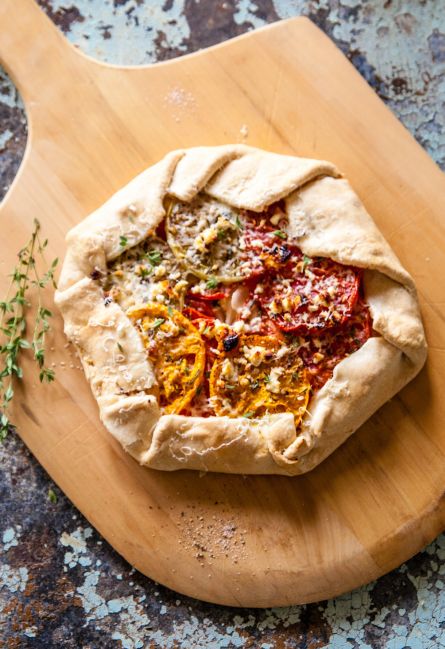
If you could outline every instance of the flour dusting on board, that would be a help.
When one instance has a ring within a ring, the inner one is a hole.
[[[247,125],[245,124],[243,124],[240,129],[240,131],[241,141],[244,142],[247,140],[249,134],[249,130]]]
[[[164,97],[164,103],[168,105],[172,110],[176,122],[180,122],[184,113],[195,113],[197,105],[194,95],[190,92],[178,86],[177,86],[170,89]]]

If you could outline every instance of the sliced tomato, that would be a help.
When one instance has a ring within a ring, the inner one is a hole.
[[[228,290],[221,290],[211,293],[212,292],[200,293],[189,293],[191,299],[203,300],[208,301],[215,301],[223,299],[228,295]]]
[[[189,293],[185,299],[184,311],[187,309],[191,309],[196,312],[199,312],[200,316],[203,317],[214,319],[218,317],[218,313],[217,306],[213,304],[211,300],[204,300],[192,297]]]
[[[179,413],[187,407],[193,398],[201,384],[204,376],[206,355],[204,342],[195,326],[183,314],[176,310],[157,303],[148,303],[140,307],[130,309],[126,312],[140,335],[148,356],[153,365],[159,388],[159,401],[165,412],[175,414]]]
[[[293,245],[288,241],[286,232],[278,227],[273,225],[269,220],[264,218],[264,214],[254,216],[250,215],[245,219],[244,240],[245,249],[240,253],[250,260],[252,271],[250,278],[258,277],[270,271],[281,272],[284,267],[291,263],[299,261],[303,256],[301,251],[297,246]]]
[[[320,389],[332,375],[335,367],[342,359],[359,349],[372,335],[372,321],[368,306],[360,299],[348,321],[335,330],[323,332],[323,336],[306,339],[305,343],[300,347],[299,354],[308,370],[313,389]]]
[[[304,262],[289,260],[278,274],[267,277],[263,283],[264,291],[257,297],[267,316],[283,331],[297,333],[314,335],[322,331],[337,327],[344,323],[351,315],[359,296],[361,274],[358,269],[342,265],[327,259],[312,259],[304,258]]]
[[[242,281],[251,275],[250,259],[238,253],[243,249],[242,241],[244,228],[241,218],[242,212],[204,194],[198,194],[191,202],[172,201],[166,220],[167,239],[174,254],[181,264],[197,277],[207,281],[213,278],[219,283],[228,284]]]
[[[300,358],[295,354],[289,355],[285,361],[277,357],[282,345],[274,336],[250,335],[236,336],[237,341],[235,346],[225,347],[226,339],[221,339],[220,354],[213,365],[210,377],[210,393],[216,414],[222,416],[236,417],[240,416],[255,417],[282,412],[293,412],[297,427],[306,410],[310,393],[310,385],[306,371]],[[282,349],[287,350],[286,346]]]
[[[215,318],[206,314],[201,312],[195,308],[189,306],[185,306],[182,312],[188,319],[192,321],[199,320],[203,320],[213,322]]]
[[[209,302],[222,300],[228,296],[232,290],[232,286],[227,286],[215,283],[211,288],[206,288],[201,292],[196,291],[197,286],[191,287],[187,292],[186,297],[186,301],[192,300],[193,301],[202,301]]]
[[[205,346],[205,370],[202,383],[199,390],[194,395],[189,405],[181,414],[193,415],[204,417],[213,416],[215,412],[209,401],[210,393],[209,379],[213,365],[218,356],[215,351],[218,346],[218,342],[216,332],[214,325],[215,320],[187,306],[183,313],[195,312],[187,316],[198,329],[201,333],[201,337]]]

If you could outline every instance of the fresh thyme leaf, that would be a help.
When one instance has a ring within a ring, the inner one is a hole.
[[[48,491],[48,499],[49,499],[51,503],[56,504],[58,499],[56,494],[53,489],[49,488]]]
[[[154,321],[153,325],[153,329],[156,329],[160,327],[165,321],[165,319],[163,318],[158,318]]]
[[[49,241],[40,239],[40,223],[35,219],[32,233],[28,242],[18,253],[18,263],[10,275],[11,281],[6,298],[0,302],[0,412],[0,441],[4,440],[13,425],[7,414],[7,410],[14,396],[14,380],[23,378],[23,372],[20,363],[20,354],[22,350],[30,349],[39,370],[40,381],[50,383],[55,379],[54,371],[45,366],[45,337],[50,328],[49,320],[53,313],[42,304],[43,290],[50,284],[56,288],[55,273],[58,263],[57,258],[52,261],[47,271],[41,276],[37,262],[42,262],[47,266],[44,253]],[[27,327],[25,315],[31,306],[29,298],[34,289],[37,295],[36,305],[31,314],[33,318],[32,334],[27,338]]]
[[[239,217],[239,215],[236,215],[236,221],[235,219],[236,226],[239,230],[243,230],[244,228],[244,227]]]
[[[249,411],[242,415],[245,418],[251,418],[253,417],[255,413],[253,411]]]
[[[269,383],[271,379],[270,380],[270,375],[265,375],[264,378],[264,383]]]
[[[285,239],[287,239],[287,235],[284,231],[280,230],[274,230],[272,234],[279,237],[280,238],[284,240]]]
[[[125,248],[127,246],[128,242],[127,236],[121,235],[119,240],[120,246],[121,248]]]
[[[304,271],[309,264],[310,264],[311,260],[311,258],[305,255],[304,254],[303,261],[303,269]]]
[[[172,306],[168,306],[168,314],[171,318],[173,315],[173,310]]]
[[[253,391],[257,389],[258,389],[260,384],[258,380],[253,380],[250,384],[250,389]]]
[[[39,379],[41,383],[45,382],[50,383],[55,380],[55,374],[54,370],[47,368],[43,368],[39,374]]]
[[[162,256],[160,251],[156,250],[152,250],[147,253],[146,252],[146,256],[152,266],[157,266],[161,264],[162,260]]]
[[[207,281],[206,286],[209,289],[214,289],[218,286],[218,282],[215,277],[211,278]]]

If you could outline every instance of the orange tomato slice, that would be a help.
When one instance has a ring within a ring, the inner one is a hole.
[[[297,352],[272,336],[254,335],[240,335],[237,347],[228,352],[224,352],[224,340],[221,340],[219,349],[220,353],[212,368],[210,379],[210,389],[211,403],[217,415],[233,417],[242,416],[252,418],[283,412],[290,412],[294,414],[297,427],[306,410],[310,394],[310,385],[307,373]]]
[[[203,380],[206,354],[205,345],[198,331],[192,323],[178,311],[170,307],[155,303],[148,303],[143,306],[130,309],[126,312],[141,335],[150,360],[153,364],[160,391],[160,404],[165,413],[178,414],[189,404]]]

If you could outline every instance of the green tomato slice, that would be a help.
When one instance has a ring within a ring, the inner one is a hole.
[[[243,252],[244,247],[243,226],[239,211],[203,194],[199,194],[189,203],[172,200],[167,210],[166,225],[167,240],[178,261],[195,276],[203,280],[211,279],[216,283],[230,283],[242,281],[252,274],[252,262]]]

